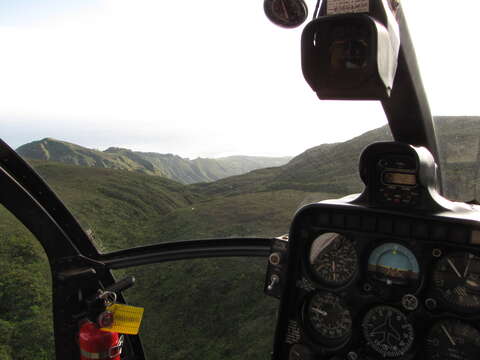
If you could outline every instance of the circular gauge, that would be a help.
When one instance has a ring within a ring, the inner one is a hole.
[[[309,262],[315,278],[326,285],[336,287],[343,285],[350,281],[357,272],[357,253],[353,245],[352,241],[348,240],[345,236],[337,233],[324,233],[315,239],[310,249]]]
[[[426,340],[426,351],[427,359],[444,360],[475,360],[479,358],[480,350],[480,333],[477,329],[465,322],[458,320],[443,320],[435,323],[428,333]]]
[[[464,252],[460,252],[445,256],[439,260],[435,266],[433,276],[435,288],[438,290],[441,296],[448,304],[453,305],[461,310],[470,311],[476,311],[480,309],[480,258],[470,253]]]
[[[368,261],[368,271],[375,279],[389,285],[397,285],[408,286],[419,280],[419,267],[418,262],[414,254],[407,248],[400,244],[391,242],[383,244],[374,249],[370,255]]]
[[[352,326],[352,318],[349,310],[342,305],[339,297],[330,293],[317,293],[309,300],[306,312],[307,318],[311,326],[320,337],[319,340],[326,345],[334,346],[348,339],[350,335]]]
[[[296,27],[302,24],[306,19],[308,15],[308,8],[303,0],[264,0],[264,10],[267,17],[275,24],[279,26],[287,28],[291,28]]]
[[[363,320],[362,324],[364,336],[369,346],[383,357],[395,357],[403,355],[411,348],[414,338],[414,331],[413,327],[409,322],[406,316],[399,310],[393,307],[387,306],[378,306],[368,311]]]

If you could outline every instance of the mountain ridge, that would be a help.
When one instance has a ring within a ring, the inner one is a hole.
[[[344,142],[323,144],[306,150],[282,166],[274,168],[257,169],[249,173],[218,180],[211,183],[191,185],[206,194],[228,196],[243,194],[254,192],[286,189],[337,194],[345,195],[362,191],[363,185],[358,174],[358,159],[363,149],[371,143],[381,141],[391,141],[392,137],[388,124],[384,126],[371,130]],[[480,116],[441,116],[434,119],[440,156],[440,165],[442,169],[445,194],[448,198],[464,201],[480,198],[480,129]]]
[[[20,146],[16,150],[22,157],[35,160],[53,161],[88,167],[107,168],[131,171],[168,178],[184,184],[215,181],[222,178],[242,174],[260,168],[282,165],[289,161],[292,157],[262,157],[238,155],[214,159],[210,158],[197,158],[192,160],[173,154],[163,154],[151,152],[141,152],[119,147],[110,147],[104,151],[84,147],[76,144],[47,137],[41,140],[34,141]]]

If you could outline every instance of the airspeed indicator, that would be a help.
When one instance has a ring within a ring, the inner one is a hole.
[[[356,250],[352,241],[348,239],[344,235],[337,233],[324,233],[315,239],[310,249],[309,261],[311,269],[316,279],[325,285],[333,287],[338,287],[347,283],[353,278],[357,271],[358,258]]]

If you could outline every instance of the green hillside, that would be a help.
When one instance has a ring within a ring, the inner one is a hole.
[[[210,195],[227,195],[284,189],[293,189],[302,191],[341,194],[355,193],[361,191],[363,185],[358,175],[358,161],[361,151],[372,142],[393,140],[388,126],[384,126],[365,133],[348,141],[341,143],[324,144],[307,150],[293,159],[284,166],[256,170],[244,175],[231,177],[207,184],[196,184],[192,186],[197,191]],[[467,201],[480,198],[480,188],[478,187],[480,155],[480,117],[437,117],[435,123],[437,133],[441,164],[444,180],[445,195],[453,200]]]
[[[220,193],[224,195],[239,194],[263,191],[272,191],[284,189],[288,189],[312,192],[318,192],[340,194],[347,194],[361,191],[362,184],[358,175],[358,159],[362,149],[372,142],[390,140],[391,136],[386,126],[371,131],[343,143],[325,144],[307,150],[293,159],[284,166],[256,170],[244,175],[231,177],[207,184],[197,184],[192,187],[203,193],[212,195]]]
[[[480,200],[480,123],[480,117],[437,117],[436,122],[436,127],[438,134],[442,170],[444,174],[444,188],[447,197],[464,201],[468,201],[474,199]]]
[[[186,159],[177,155],[141,152],[115,147],[111,147],[104,151],[94,150],[70,143],[50,138],[32,142],[21,146],[16,151],[22,156],[29,159],[53,161],[88,167],[105,168],[121,170],[125,170],[168,178],[184,184],[213,181],[230,176],[242,174],[260,168],[274,166],[280,166],[288,162],[292,157],[265,157],[243,156],[233,156],[215,159],[199,158],[192,160]]]
[[[40,245],[22,225],[7,211],[0,206],[0,330],[2,334],[0,338],[0,360],[7,360],[15,359],[22,360],[50,360],[54,358],[53,346],[54,342],[52,334],[51,289],[50,272],[46,257]],[[25,341],[27,337],[34,338],[30,334],[34,334],[35,341]]]
[[[371,142],[390,138],[384,126],[343,143],[325,144],[308,150],[283,166],[263,169],[209,183],[186,185],[161,177],[131,171],[79,166],[47,161],[31,161],[33,165],[59,195],[80,221],[83,227],[92,233],[101,250],[108,251],[150,243],[198,238],[240,236],[277,236],[287,232],[293,213],[303,204],[327,198],[339,197],[362,188],[357,175],[357,162],[360,150]],[[153,359],[218,359],[222,358],[239,359],[268,359],[273,332],[276,301],[262,295],[265,259],[208,259],[154,265],[117,271],[116,276],[127,274],[137,276],[137,285],[126,293],[129,302],[146,307],[142,333],[147,353]],[[49,270],[41,248],[18,221],[1,208],[0,213],[0,228],[2,239],[0,246],[0,327],[5,335],[0,340],[0,359],[52,359],[52,351]],[[443,168],[446,172],[447,193],[457,199],[471,199],[477,194],[479,153],[480,118],[441,118],[437,120]],[[41,340],[22,345],[22,334],[32,329]]]

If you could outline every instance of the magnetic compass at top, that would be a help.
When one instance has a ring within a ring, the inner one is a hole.
[[[303,0],[264,0],[264,10],[267,17],[275,24],[282,27],[287,28],[293,28],[298,26],[302,24],[306,19],[308,15],[308,8]]]

